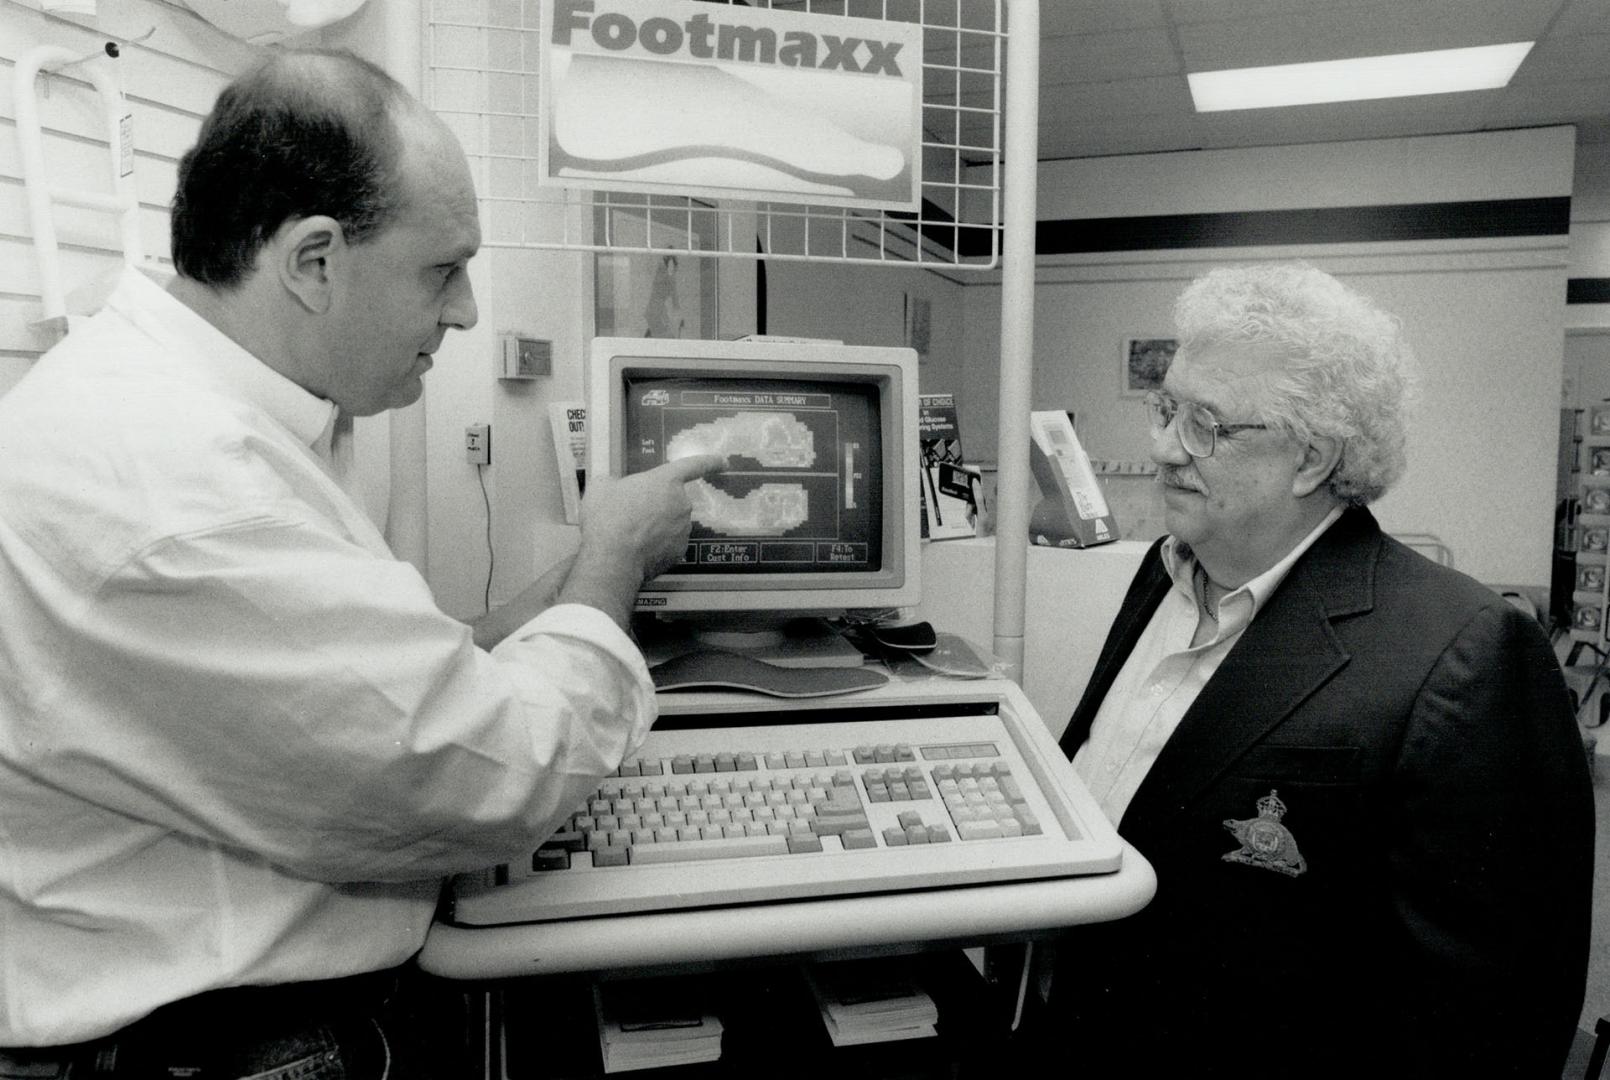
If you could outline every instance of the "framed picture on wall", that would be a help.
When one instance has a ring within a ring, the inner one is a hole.
[[[717,337],[717,307],[716,258],[698,253],[715,249],[715,215],[709,207],[690,199],[675,205],[617,205],[602,203],[595,207],[596,243],[612,247],[649,250],[600,251],[595,255],[594,298],[595,334],[599,336],[710,339]]]
[[[1132,337],[1123,339],[1121,361],[1121,397],[1140,397],[1150,390],[1160,389],[1165,374],[1179,345],[1176,339],[1161,337]]]

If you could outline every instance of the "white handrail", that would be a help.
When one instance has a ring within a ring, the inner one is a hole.
[[[89,58],[59,46],[44,45],[33,48],[20,58],[14,72],[14,98],[20,158],[30,213],[34,247],[40,270],[43,323],[65,333],[68,313],[53,215],[55,203],[116,214],[125,263],[137,265],[145,261],[138,223],[139,207],[133,179],[131,120],[126,103],[109,67],[110,58]],[[109,145],[111,188],[110,192],[52,185],[47,175],[35,87],[38,73],[77,64],[100,95]]]

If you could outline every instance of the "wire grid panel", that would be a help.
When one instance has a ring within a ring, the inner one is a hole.
[[[486,246],[629,252],[678,252],[731,257],[910,265],[989,270],[999,264],[1005,37],[1002,0],[748,0],[748,7],[919,24],[923,41],[921,205],[917,212],[860,209],[790,202],[713,201],[636,193],[589,191],[538,185],[540,0],[431,0],[427,7],[425,93],[430,106],[455,130],[471,162],[486,212]]]

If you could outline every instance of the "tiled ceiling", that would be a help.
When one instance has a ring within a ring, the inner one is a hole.
[[[1106,155],[1374,138],[1568,124],[1577,125],[1579,143],[1610,143],[1610,0],[1071,0],[1041,0],[1041,75],[1039,157],[1043,160]],[[1537,41],[1509,86],[1495,90],[1362,102],[1201,114],[1194,113],[1185,75],[1191,72],[1522,41]]]

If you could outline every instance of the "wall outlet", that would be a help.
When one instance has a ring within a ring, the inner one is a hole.
[[[552,371],[552,341],[508,335],[503,338],[503,352],[500,378],[511,379],[531,379],[550,375]]]
[[[465,430],[465,449],[467,462],[474,465],[490,465],[490,428],[488,423],[469,424]]]

